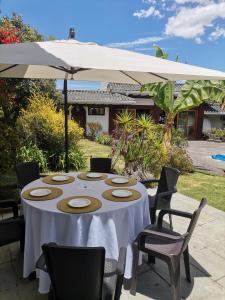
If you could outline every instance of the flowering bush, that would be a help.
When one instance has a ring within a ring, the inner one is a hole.
[[[47,153],[48,164],[51,169],[57,169],[62,165],[61,161],[63,157],[64,149],[64,115],[61,110],[57,111],[56,107],[52,100],[46,96],[39,94],[33,94],[29,101],[27,109],[22,110],[19,117],[17,121],[17,128],[23,141],[23,144],[27,146],[33,145],[37,145],[37,147]],[[69,119],[68,127],[69,145],[70,149],[78,149],[77,143],[83,135],[83,129],[79,127],[77,123]]]

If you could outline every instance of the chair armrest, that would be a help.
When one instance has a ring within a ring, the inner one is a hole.
[[[177,192],[177,189],[175,188],[172,190],[171,190],[164,192],[159,193],[155,196],[158,198],[162,198],[167,196],[171,196],[172,194]]]
[[[174,242],[179,240],[183,240],[184,239],[186,234],[178,236],[176,236],[165,233],[159,231],[155,231],[147,229],[144,230],[144,231],[139,234],[137,238],[138,246],[139,249],[144,248],[144,244],[145,244],[146,237],[152,236],[156,236],[165,240],[166,239],[170,241],[174,241]]]
[[[36,268],[41,270],[47,273],[48,273],[47,268],[45,261],[45,258],[43,252],[37,261],[35,266]]]
[[[10,208],[10,206],[13,210],[13,216],[16,217],[18,216],[18,206],[15,200],[11,199],[6,199],[8,200],[0,200],[0,208]]]
[[[152,183],[158,183],[159,181],[159,179],[155,179],[153,178],[151,179],[141,180],[140,183],[143,183],[141,184],[146,185]]]
[[[169,214],[178,216],[187,218],[191,219],[193,215],[193,214],[186,212],[176,210],[172,209],[164,209],[159,212],[157,225],[158,227],[162,227],[162,224],[164,215]]]

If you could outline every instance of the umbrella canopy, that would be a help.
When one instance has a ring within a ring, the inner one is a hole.
[[[122,83],[137,84],[144,84],[169,80],[173,81],[180,80],[190,80],[199,79],[206,80],[210,79],[217,80],[225,80],[225,73],[218,71],[202,68],[145,55],[123,50],[101,46],[94,43],[83,43],[73,39],[74,34],[74,30],[70,29],[70,40],[61,40],[0,45],[0,77],[5,78],[64,79],[64,96],[65,126],[65,171],[68,172],[68,116],[67,93],[67,80],[83,80]]]
[[[101,46],[94,43],[83,43],[72,39],[67,40],[60,40],[41,42],[22,43],[6,45],[0,45],[0,77],[21,78],[37,78],[54,79],[83,80],[124,83],[137,84],[143,84],[167,80],[175,81],[178,80],[190,80],[199,79],[206,80],[210,79],[221,80],[225,80],[225,73],[209,69],[197,67],[137,53],[129,51]]]

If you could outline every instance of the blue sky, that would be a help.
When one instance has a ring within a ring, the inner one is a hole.
[[[76,30],[76,38],[82,41],[94,41],[102,45],[107,45],[139,52],[145,54],[154,55],[154,51],[152,47],[154,43],[165,49],[168,54],[170,59],[174,59],[178,55],[180,61],[201,66],[225,71],[225,0],[112,0],[66,0],[62,1],[58,0],[0,0],[1,15],[10,15],[13,11],[23,16],[24,21],[35,27],[38,31],[46,36],[52,35],[59,39],[67,38],[68,27],[74,26]],[[94,83],[85,84],[79,83],[72,87],[84,87],[95,88],[99,86]]]

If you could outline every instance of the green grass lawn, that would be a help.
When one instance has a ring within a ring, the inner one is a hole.
[[[208,204],[214,207],[225,211],[225,177],[208,175],[203,173],[197,172],[193,172],[195,173],[180,176],[177,187],[179,192],[185,195],[199,200],[203,197],[207,198]],[[89,161],[91,156],[96,157],[107,157],[110,155],[111,149],[109,146],[101,145],[95,142],[84,139],[79,142],[82,149],[85,154],[87,161],[87,165],[86,170],[89,170]],[[14,172],[8,172],[10,173],[0,175],[0,185],[11,184],[15,183],[16,179]]]

